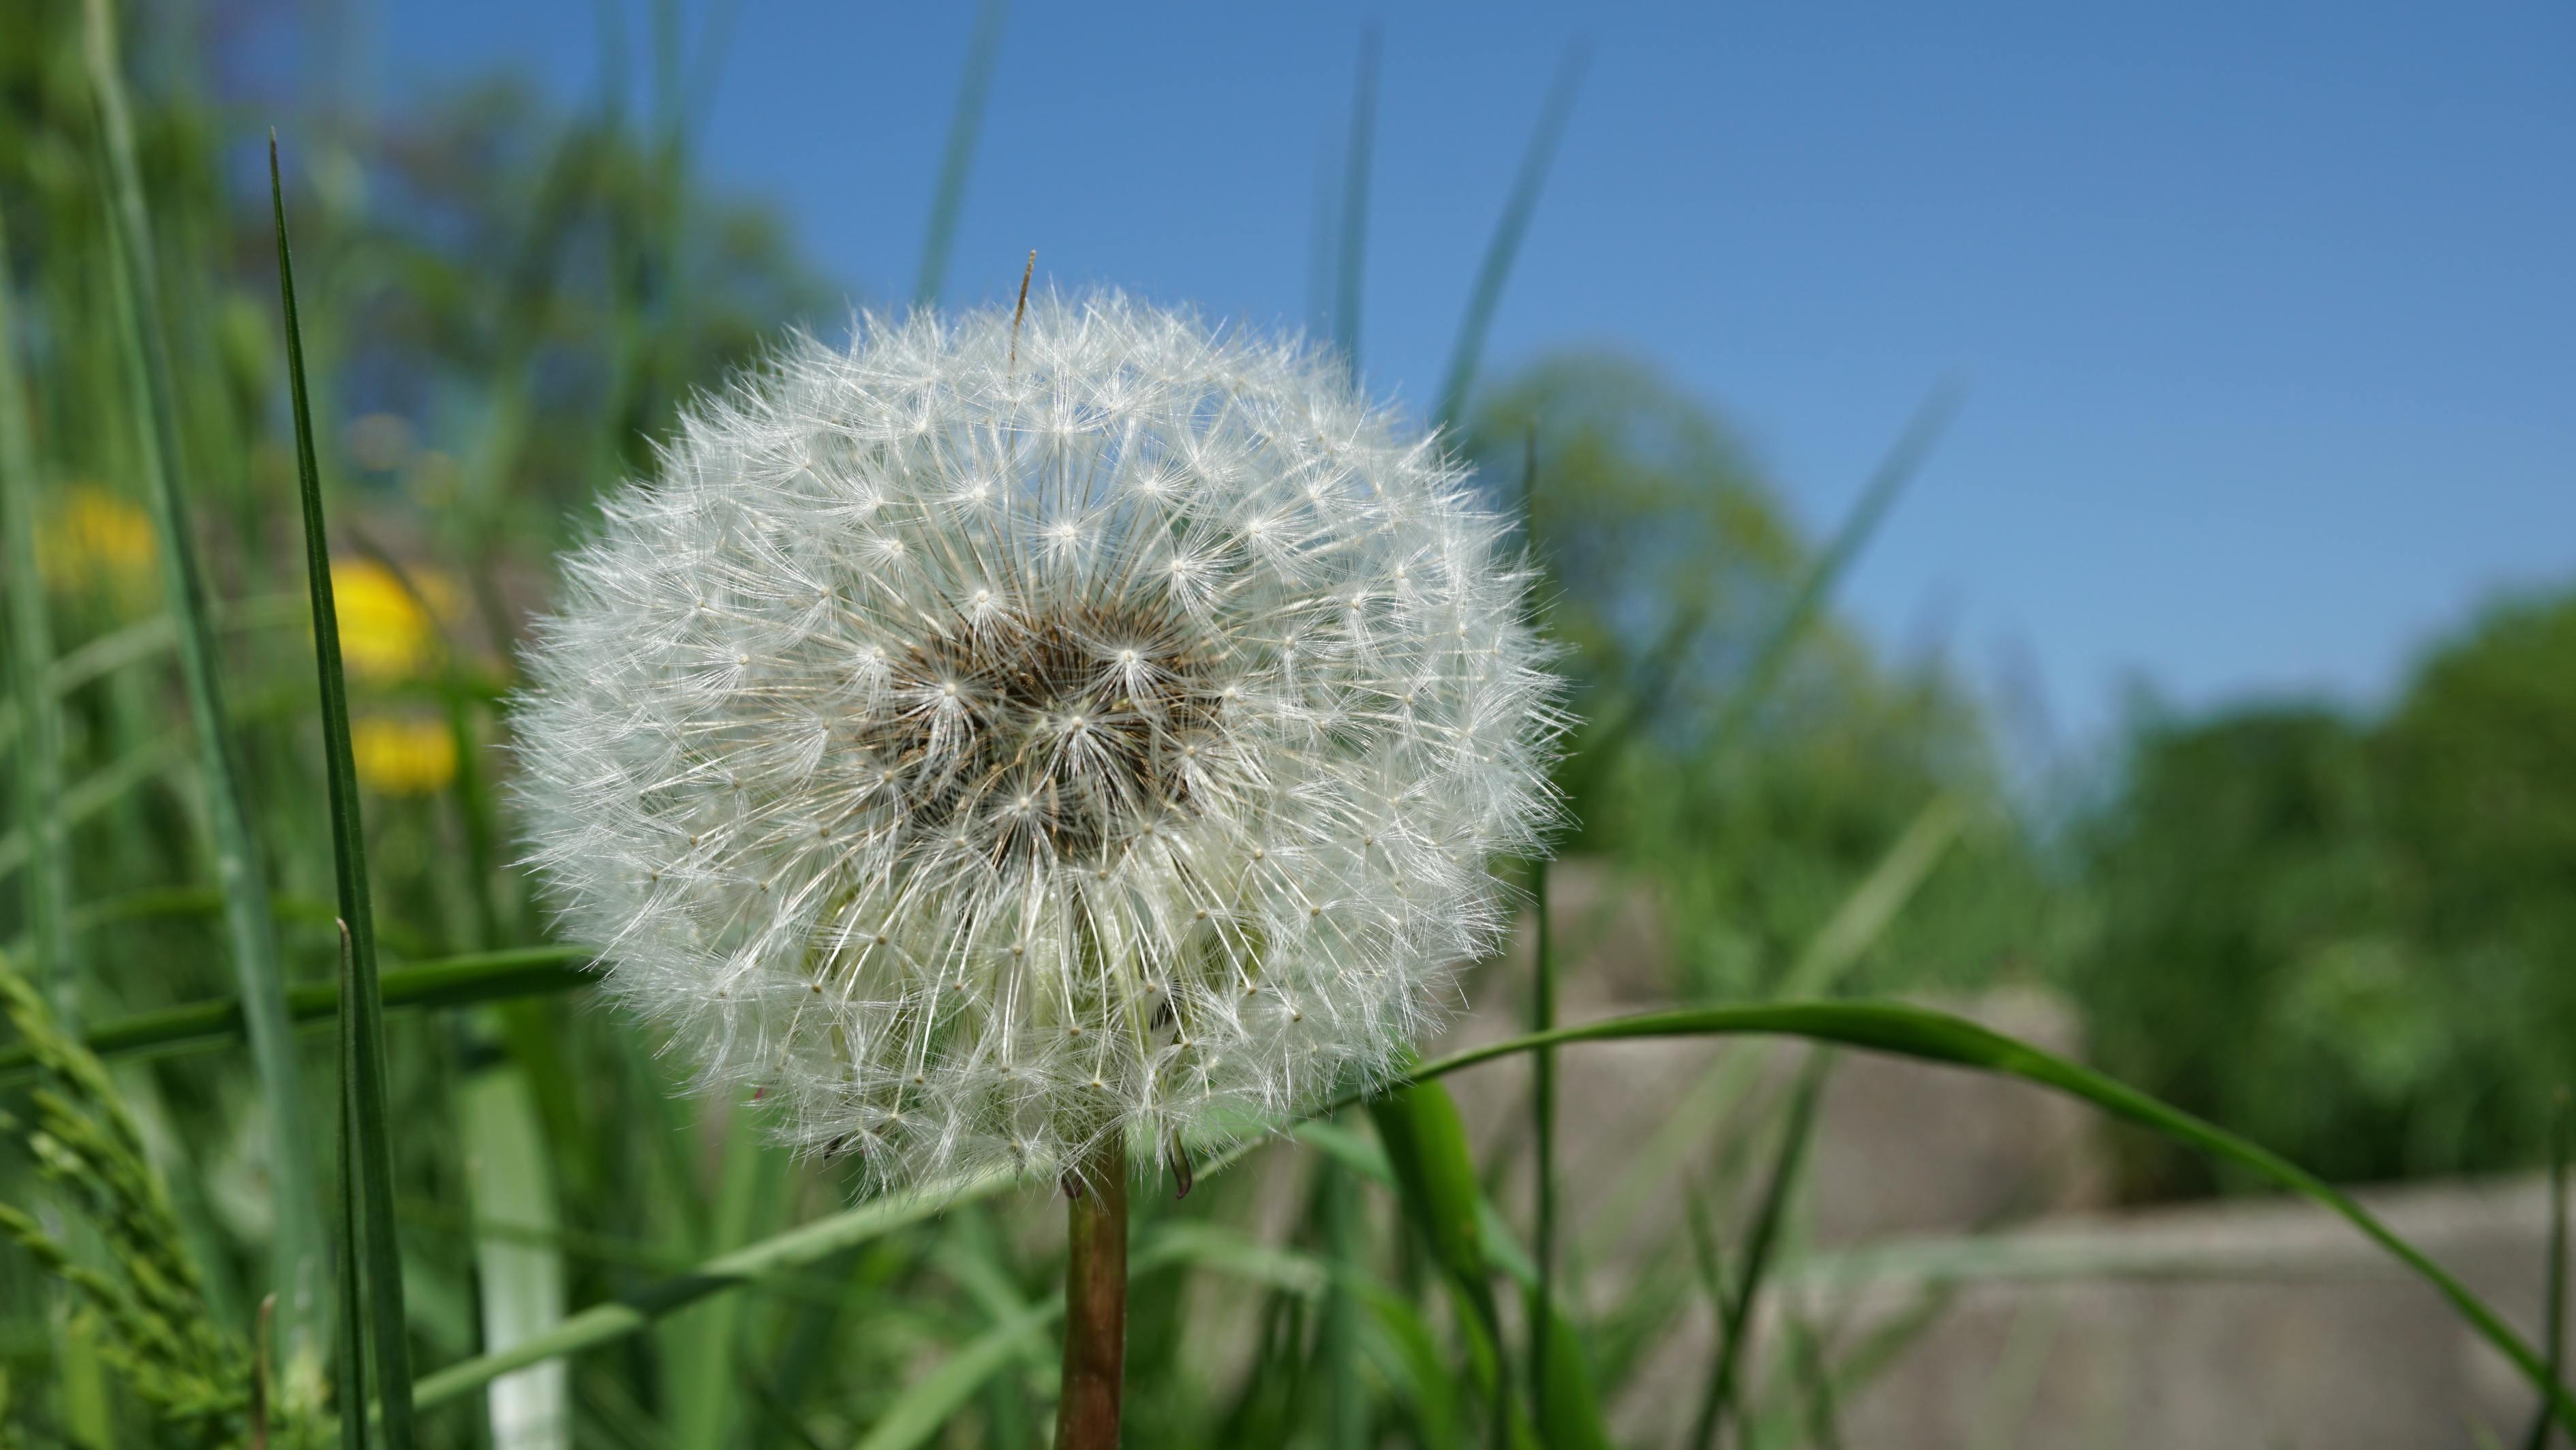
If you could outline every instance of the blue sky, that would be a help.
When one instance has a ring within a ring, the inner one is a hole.
[[[1930,384],[1955,371],[1970,385],[1965,413],[1847,586],[1845,604],[1892,652],[1938,643],[1977,678],[2034,677],[2059,730],[2080,740],[2112,723],[2133,680],[2180,706],[2310,691],[2382,699],[2420,649],[2500,589],[2576,580],[2576,7],[2552,0],[2474,6],[2184,3],[2128,7],[2003,4],[1182,5],[1020,0],[1012,9],[947,290],[952,302],[1005,296],[1029,247],[1060,284],[1106,283],[1266,324],[1303,318],[1319,153],[1341,130],[1363,27],[1383,26],[1382,86],[1362,353],[1371,386],[1429,406],[1482,248],[1550,76],[1570,40],[1591,45],[1589,80],[1493,333],[1488,366],[1505,369],[1560,346],[1608,344],[1654,359],[1730,417],[1800,519],[1827,528]],[[701,165],[724,189],[773,202],[815,262],[864,301],[908,292],[974,7],[751,0],[737,11],[701,133]],[[497,67],[521,70],[572,101],[595,94],[602,70],[596,6],[581,0],[377,0],[364,45],[394,93]],[[643,49],[647,12],[629,3],[630,45]]]

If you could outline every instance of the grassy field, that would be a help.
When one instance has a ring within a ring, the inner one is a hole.
[[[121,36],[105,0],[26,0],[0,59],[0,498],[8,662],[0,894],[0,1445],[1009,1446],[1044,1442],[1056,1391],[1063,1210],[1050,1187],[974,1178],[927,1197],[858,1200],[849,1163],[790,1157],[754,1128],[750,1104],[692,1092],[650,1034],[591,1001],[588,944],[562,941],[522,872],[506,745],[521,630],[600,491],[648,470],[680,407],[787,325],[838,305],[774,224],[699,179],[676,101],[569,114],[495,85],[353,132],[282,133],[282,199],[234,168],[248,136],[172,27]],[[1331,1111],[1135,1196],[1128,1445],[1606,1445],[1648,1352],[1687,1322],[1722,1326],[1691,1413],[1694,1446],[1830,1444],[1833,1410],[1904,1337],[1752,1353],[1766,1276],[1801,1246],[1800,1168],[1825,1051],[1795,1092],[1728,1098],[1701,1131],[1727,1148],[1667,1241],[1625,1245],[1631,1259],[1691,1267],[1604,1290],[1557,1210],[1552,1056],[1609,1036],[1784,1036],[1976,1067],[2037,1082],[2103,1109],[2131,1199],[2284,1188],[2332,1207],[2440,1286],[2574,1430],[2576,1400],[2544,1390],[2560,1334],[2528,1344],[2328,1184],[2548,1163],[2554,1090],[2576,1074],[2576,598],[2512,599],[2434,657],[2384,719],[2293,709],[2141,722],[2121,754],[2070,784],[2013,781],[1982,705],[1938,660],[1890,666],[1835,618],[1833,593],[1960,401],[1937,388],[1833,536],[1801,538],[1712,413],[1633,359],[1582,354],[1492,378],[1478,356],[1579,75],[1549,96],[1497,225],[1439,410],[1534,551],[1582,721],[1558,775],[1572,819],[1559,845],[1653,902],[1671,943],[1665,1011],[1557,1031],[1555,965],[1584,958],[1597,923],[1524,914],[1529,1000],[1469,989],[1531,1033],[1487,1054],[1536,1057],[1524,1128],[1478,1162],[1434,1061],[1405,1087]],[[2060,993],[2087,1023],[2086,1068],[1917,1005],[2011,983]],[[916,280],[885,295],[936,297],[1000,9],[987,7]],[[1355,288],[1364,257],[1368,125],[1357,122],[1331,276]],[[1512,866],[1527,902],[1548,901],[1544,867]],[[300,327],[280,313],[286,225]]]

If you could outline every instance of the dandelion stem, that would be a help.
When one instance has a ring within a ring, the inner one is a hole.
[[[1112,1132],[1086,1162],[1079,1179],[1068,1183],[1068,1252],[1065,1286],[1066,1324],[1055,1450],[1114,1450],[1119,1442],[1127,1296],[1128,1202],[1127,1166],[1123,1138]]]

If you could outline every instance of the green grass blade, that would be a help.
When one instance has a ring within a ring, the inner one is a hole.
[[[1364,31],[1355,81],[1344,168],[1340,239],[1332,320],[1333,343],[1353,378],[1358,378],[1366,240],[1373,150],[1380,39],[1374,23]]]
[[[1504,1444],[1510,1428],[1508,1373],[1502,1363],[1501,1323],[1483,1242],[1482,1195],[1463,1121],[1450,1094],[1436,1083],[1416,1082],[1368,1100],[1405,1214],[1492,1347],[1495,1357],[1492,1443]]]
[[[544,1240],[561,1232],[562,1224],[534,1096],[526,1070],[506,1062],[472,1074],[458,1088],[459,1125],[469,1162],[468,1197],[475,1219],[509,1223],[531,1231],[514,1241],[485,1233],[474,1242],[484,1347],[503,1351],[559,1323],[565,1307],[565,1259]],[[568,1366],[554,1361],[499,1379],[490,1386],[488,1415],[493,1445],[511,1450],[567,1450],[571,1443]]]
[[[903,1392],[857,1443],[856,1450],[910,1450],[931,1440],[988,1381],[1038,1340],[1048,1323],[1063,1315],[1061,1295],[1004,1319],[955,1352]]]
[[[71,892],[65,822],[60,811],[62,731],[57,696],[49,686],[55,652],[36,544],[39,480],[29,435],[30,405],[17,366],[6,230],[0,227],[0,541],[5,541],[8,578],[9,652],[20,728],[25,738],[17,757],[17,813],[32,847],[24,890],[26,918],[40,985],[58,1021],[76,1031],[80,1018],[79,969],[69,923]]]
[[[2545,1288],[2544,1355],[2551,1380],[2555,1383],[2563,1372],[2567,1325],[2569,1230],[2569,1181],[2571,1152],[2576,1152],[2576,1108],[2565,1088],[2555,1098],[2551,1127],[2551,1226],[2547,1257],[2547,1280]],[[2524,1450],[2546,1450],[2551,1425],[2550,1404],[2543,1403],[2524,1439]]]
[[[354,1085],[358,1077],[358,1038],[354,1018],[353,955],[347,930],[343,923],[335,999],[336,1166],[334,1204],[338,1290],[337,1346],[333,1368],[343,1450],[366,1450],[369,1436],[366,1301],[359,1266],[363,1259],[363,1238],[357,1206],[361,1195],[357,1183],[359,1154],[355,1136]]]
[[[275,1214],[271,1267],[279,1300],[278,1333],[289,1382],[320,1352],[315,1330],[320,1284],[318,1207],[300,1079],[284,1006],[284,988],[268,902],[267,872],[250,825],[227,731],[213,625],[178,475],[181,464],[174,374],[162,328],[152,237],[122,77],[111,0],[85,0],[85,48],[111,184],[109,233],[117,265],[110,270],[119,309],[127,384],[141,412],[135,446],[152,495],[171,610],[178,624],[182,672],[203,764],[204,789],[218,883],[226,894],[228,933],[262,1101],[268,1115]]]
[[[1963,388],[1954,380],[1937,385],[1921,404],[1826,547],[1802,575],[1780,617],[1760,645],[1744,679],[1737,686],[1712,733],[1709,758],[1722,768],[1729,748],[1780,679],[1799,642],[1897,498],[1926,461],[1963,401]]]
[[[734,1299],[727,1297],[664,1325],[666,1410],[673,1450],[716,1450],[738,1442],[742,1321]],[[737,1103],[724,1130],[724,1145],[708,1239],[698,1247],[708,1255],[741,1247],[773,1230],[778,1188],[793,1171],[786,1153],[770,1144],[749,1120],[750,1104]]]
[[[679,1308],[770,1275],[804,1267],[843,1250],[931,1218],[950,1206],[997,1192],[1015,1181],[1008,1174],[992,1173],[953,1180],[912,1195],[874,1200],[711,1259],[694,1271],[657,1282],[623,1298],[578,1311],[547,1332],[536,1335],[504,1352],[485,1355],[424,1376],[415,1386],[414,1403],[424,1409],[455,1399],[507,1373],[632,1335]]]
[[[596,983],[584,967],[596,957],[594,949],[578,946],[541,946],[444,958],[389,970],[382,975],[380,999],[388,1007],[454,1007],[583,989]],[[96,1024],[83,1037],[90,1050],[103,1058],[150,1057],[241,1040],[246,1030],[246,1016],[238,999],[217,999],[137,1014]],[[337,982],[300,983],[288,991],[286,1006],[291,1024],[301,1025],[332,1021],[342,1000]],[[33,1079],[32,1059],[23,1045],[0,1046],[0,1090]]]
[[[1740,1271],[1734,1276],[1732,1293],[1725,1298],[1716,1362],[1706,1386],[1691,1442],[1702,1450],[1713,1450],[1726,1417],[1735,1410],[1735,1397],[1753,1314],[1774,1258],[1787,1210],[1809,1144],[1828,1059],[1819,1053],[1801,1074],[1783,1130],[1783,1134],[1750,1229]]]
[[[372,1355],[385,1441],[390,1450],[411,1450],[413,1431],[408,1333],[393,1204],[390,1126],[386,1098],[383,1006],[330,562],[275,136],[271,135],[269,152],[277,259],[312,612],[337,889],[351,962],[342,991],[343,1020],[355,1041],[355,1055],[342,1057],[353,1121],[349,1134],[359,1154],[357,1219],[362,1239]],[[356,1262],[343,1262],[343,1275],[357,1272]]]
[[[1532,1245],[1538,1282],[1534,1304],[1547,1310],[1532,1313],[1530,1370],[1533,1419],[1543,1426],[1549,1422],[1549,1398],[1556,1360],[1552,1339],[1560,1316],[1554,1312],[1558,1200],[1556,1178],[1556,1064],[1554,1048],[1541,1048],[1532,1057],[1535,1222]],[[1530,1029],[1544,1033],[1555,1028],[1556,982],[1549,900],[1548,860],[1542,856],[1531,864],[1533,981]]]
[[[1453,428],[1460,418],[1482,356],[1490,324],[1569,120],[1588,58],[1585,46],[1569,46],[1542,105],[1539,119],[1527,144],[1518,171],[1479,268],[1432,420],[1437,427]]]
[[[1683,1036],[1769,1035],[1797,1037],[2010,1076],[2050,1088],[2244,1169],[2333,1212],[2439,1292],[2474,1330],[2542,1390],[2561,1427],[2576,1432],[2576,1397],[2555,1381],[2544,1358],[2484,1300],[2349,1195],[2269,1150],[2099,1072],[1951,1014],[1889,1002],[1782,1002],[1647,1012],[1505,1040],[1421,1064],[1401,1081],[1420,1084],[1492,1060],[1551,1044]]]
[[[970,43],[926,229],[923,251],[913,301],[918,308],[937,304],[950,263],[954,239],[979,136],[988,108],[989,96],[1008,11],[1008,0],[982,0]]]
[[[1343,1275],[1336,1274],[1325,1290],[1316,1349],[1325,1387],[1325,1444],[1329,1450],[1360,1450],[1366,1443],[1370,1402],[1360,1374],[1360,1305]],[[1318,1163],[1315,1194],[1325,1253],[1331,1264],[1344,1267],[1358,1261],[1361,1208],[1356,1185],[1334,1162]]]
[[[1962,798],[1945,792],[1926,805],[1863,880],[1846,897],[1806,945],[1777,990],[1779,997],[1802,998],[1829,996],[1939,864],[1968,822],[1968,807]],[[1597,1249],[1619,1240],[1667,1172],[1753,1087],[1766,1059],[1760,1052],[1729,1053],[1709,1066],[1676,1100],[1676,1107],[1623,1170],[1603,1209],[1586,1231]]]
[[[1543,1388],[1533,1413],[1541,1444],[1553,1450],[1609,1450],[1611,1442],[1582,1339],[1555,1303],[1541,1291],[1532,1290],[1524,1299],[1534,1324],[1546,1325],[1546,1333],[1534,1335],[1545,1357],[1543,1371],[1537,1377]]]

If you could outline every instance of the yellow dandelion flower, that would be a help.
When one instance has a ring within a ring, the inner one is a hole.
[[[39,527],[39,568],[47,588],[60,595],[94,592],[126,599],[146,594],[154,588],[158,543],[153,523],[145,510],[98,485],[83,483],[69,487]]]
[[[380,794],[392,796],[430,794],[444,789],[456,778],[457,758],[454,735],[445,723],[436,720],[390,715],[362,715],[351,723],[351,741],[355,771],[362,784]]]
[[[372,559],[340,559],[331,566],[343,661],[352,677],[381,683],[414,678],[428,671],[441,653],[441,622],[455,618],[458,598],[452,581],[437,571],[413,567],[401,575]]]

